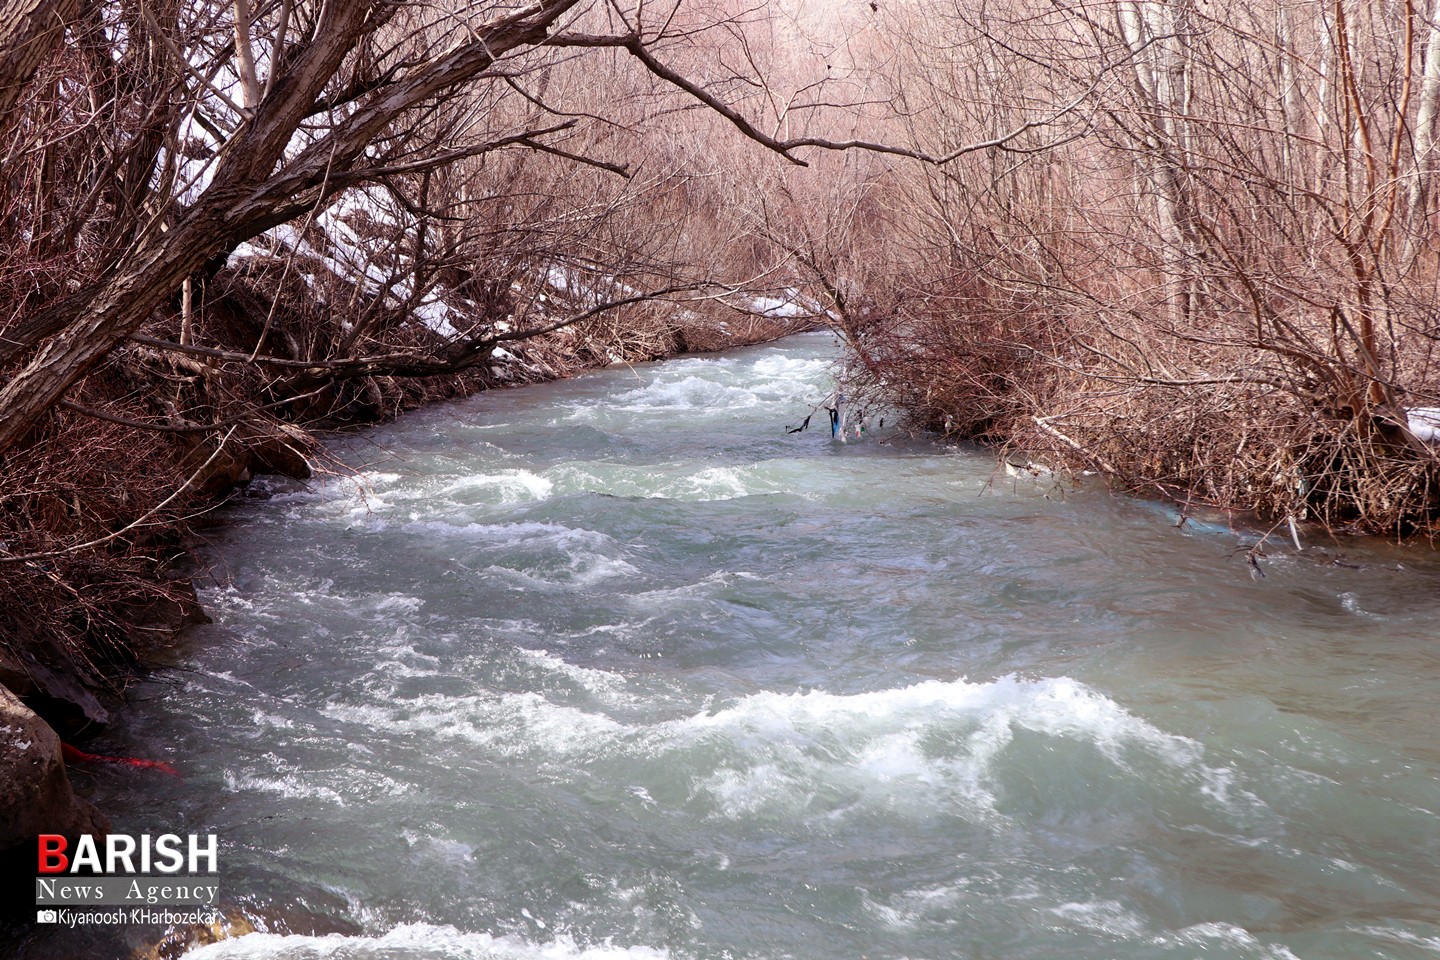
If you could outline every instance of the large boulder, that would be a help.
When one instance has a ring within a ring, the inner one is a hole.
[[[73,837],[84,833],[103,834],[109,831],[109,821],[92,806],[74,795],[62,761],[60,740],[55,732],[8,689],[0,686],[0,850],[28,849],[33,852],[38,833],[53,833]]]

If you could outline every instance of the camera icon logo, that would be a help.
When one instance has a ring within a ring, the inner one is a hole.
[[[53,909],[43,909],[37,911],[37,923],[49,924],[58,923],[57,911]]]

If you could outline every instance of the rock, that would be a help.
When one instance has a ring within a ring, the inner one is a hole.
[[[4,649],[0,647],[0,686],[6,687],[24,698],[33,695],[37,689],[21,662]]]
[[[316,937],[331,935],[355,936],[364,932],[359,925],[343,917],[321,912],[313,912],[302,902],[245,907],[244,911],[233,908],[222,908],[213,921],[201,924],[184,924],[170,927],[154,945],[135,951],[130,960],[176,960],[198,947],[258,932]],[[347,903],[327,892],[321,892],[316,895],[303,895],[302,901],[313,901],[316,909],[345,910]]]
[[[219,499],[231,490],[247,481],[250,477],[249,456],[243,449],[228,446],[210,459],[214,448],[200,444],[191,455],[194,465],[186,464],[186,468],[193,470],[208,462],[193,481],[193,488],[199,497],[205,500]]]
[[[125,625],[126,637],[133,655],[144,658],[155,652],[169,649],[173,644],[175,636],[188,627],[211,622],[200,603],[189,578],[176,576],[167,582],[164,591],[157,591],[152,595],[116,605],[116,618]]]
[[[23,675],[16,678],[6,670],[4,684],[11,693],[24,698],[29,708],[43,716],[43,722],[65,737],[96,725],[103,726],[110,722],[110,713],[93,692],[101,687],[103,680],[91,664],[58,645],[33,641],[21,647],[17,660]]]
[[[199,443],[189,454],[183,470],[199,470],[191,488],[203,499],[218,499],[259,475],[279,475],[299,479],[309,479],[313,474],[308,458],[316,452],[315,441],[303,431],[278,421],[257,418],[242,425],[217,453],[212,442]]]
[[[103,834],[109,831],[109,821],[88,803],[74,796],[63,764],[59,736],[8,689],[0,687],[0,850],[28,850],[33,858],[37,834],[52,833],[74,837],[84,833]]]
[[[292,438],[281,434],[258,437],[253,440],[249,452],[249,467],[253,474],[274,474],[297,479],[309,479],[312,475],[303,445]]]
[[[225,913],[211,923],[182,925],[169,930],[160,941],[149,949],[135,952],[134,960],[175,960],[199,946],[207,945],[257,932],[256,928],[247,917],[237,913]]]

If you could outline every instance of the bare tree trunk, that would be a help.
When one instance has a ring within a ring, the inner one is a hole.
[[[1297,172],[1301,161],[1296,155],[1296,138],[1304,136],[1306,124],[1300,101],[1299,81],[1295,69],[1296,54],[1291,20],[1285,3],[1281,0],[1276,6],[1276,46],[1278,53],[1278,79],[1285,135],[1281,140],[1281,169],[1285,178],[1286,192],[1292,204],[1295,196]]]
[[[193,286],[191,277],[187,277],[182,283],[182,310],[180,334],[180,345],[189,345],[193,339]]]
[[[0,136],[6,133],[16,116],[15,105],[39,66],[46,60],[61,41],[66,25],[75,17],[78,10],[78,0],[0,0]]]
[[[150,247],[149,255],[132,259],[123,273],[104,285],[97,298],[77,310],[76,321],[65,326],[63,335],[49,339],[34,358],[7,383],[0,393],[0,410],[5,411],[0,423],[0,452],[20,442],[69,387],[126,336],[138,328],[156,305],[178,288],[188,274],[205,260],[203,256],[189,260],[202,251],[193,228],[166,236],[183,244],[167,243]],[[195,252],[183,260],[180,255],[188,250]]]
[[[1426,204],[1429,184],[1434,168],[1435,130],[1437,113],[1440,109],[1440,0],[1437,1],[1430,18],[1414,132],[1415,170],[1409,186],[1407,209],[1407,237],[1404,259],[1407,263],[1414,257],[1423,243],[1427,229]]]
[[[260,101],[261,93],[256,70],[250,30],[252,19],[252,14],[248,0],[234,0],[236,58],[241,86],[241,106],[248,109],[253,107]]]
[[[281,68],[292,9],[292,0],[282,0],[277,25],[275,38],[272,46],[268,72],[262,96],[268,95],[273,86],[276,77]]]
[[[1187,52],[1184,46],[1183,21],[1171,4],[1146,1],[1120,3],[1116,11],[1122,38],[1132,52],[1135,84],[1139,99],[1140,125],[1148,131],[1141,156],[1149,188],[1145,192],[1154,194],[1160,239],[1162,268],[1169,291],[1171,319],[1178,326],[1184,324],[1192,313],[1192,286],[1188,278],[1186,217],[1190,205],[1186,196],[1185,175],[1187,148],[1184,114],[1188,95]]]
[[[1326,134],[1329,116],[1327,112],[1334,85],[1333,75],[1334,69],[1334,40],[1326,12],[1321,8],[1315,22],[1317,41],[1319,46],[1318,61],[1315,67],[1318,81],[1315,103],[1315,123],[1318,139],[1323,139]]]

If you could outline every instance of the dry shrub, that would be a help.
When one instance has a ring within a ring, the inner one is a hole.
[[[174,630],[196,616],[193,591],[181,576],[182,532],[202,501],[196,490],[175,494],[187,477],[184,467],[192,445],[163,434],[147,433],[66,410],[56,415],[26,451],[7,460],[0,495],[0,669],[7,686],[31,699],[62,727],[105,718],[104,708],[90,691],[118,691],[132,666]],[[107,404],[131,416],[146,416],[143,403]]]
[[[858,325],[851,338],[857,360],[850,369],[853,391],[899,404],[915,426],[949,435],[1018,449],[1054,467],[1101,474],[1124,488],[1181,502],[1254,512],[1262,518],[1318,522],[1328,529],[1434,538],[1440,531],[1440,456],[1408,434],[1397,415],[1381,412],[1365,398],[1365,378],[1353,367],[1321,354],[1296,358],[1246,345],[1240,337],[1222,343],[1223,328],[1211,325],[1209,343],[1200,345],[1167,334],[1158,322],[1148,335],[1117,334],[1118,320],[1108,324],[1094,315],[1055,315],[982,282],[945,280],[926,287],[948,291],[943,298],[931,292],[902,299],[884,318]],[[1409,384],[1430,383],[1431,369],[1414,360]],[[1411,387],[1417,404],[1434,393]]]
[[[913,427],[978,441],[1003,442],[1032,408],[1051,378],[1048,368],[1037,359],[1056,336],[1056,324],[1038,304],[1005,294],[975,276],[953,275],[890,294],[884,304],[869,300],[849,310],[847,338],[856,357],[849,367],[849,392],[872,401],[894,404],[904,411]]]
[[[1102,473],[1128,488],[1193,504],[1251,511],[1263,518],[1318,522],[1331,530],[1435,537],[1440,516],[1440,464],[1432,452],[1409,444],[1401,431],[1388,425],[1333,415],[1285,390],[1219,385],[1202,390],[1147,386],[1113,390],[1106,397],[1089,384],[1060,381],[1031,418],[1020,421],[1009,441],[1056,465]],[[1070,411],[1062,416],[1041,414],[1040,409]]]

